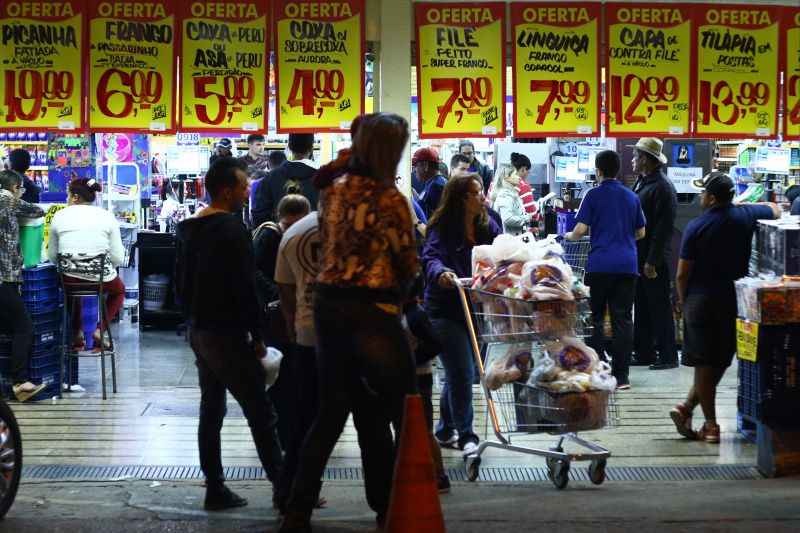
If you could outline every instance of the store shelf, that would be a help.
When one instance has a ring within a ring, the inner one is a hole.
[[[738,160],[737,158],[733,157],[716,157],[717,161],[722,162],[737,162]]]
[[[29,167],[29,170],[33,170],[35,171],[40,170],[45,171],[43,170],[47,170],[50,168],[46,165],[35,165]]]
[[[21,141],[15,140],[6,140],[8,139],[0,141],[0,144],[24,145],[47,145],[49,141],[43,140],[45,141],[37,141],[25,140]]]

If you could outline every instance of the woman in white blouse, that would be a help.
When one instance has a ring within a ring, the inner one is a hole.
[[[65,291],[69,294],[71,285],[97,280],[97,276],[85,272],[97,269],[97,265],[93,265],[84,258],[106,254],[103,276],[103,291],[106,298],[104,324],[98,325],[94,333],[94,350],[99,352],[101,339],[107,349],[111,348],[110,338],[101,334],[107,330],[107,323],[115,319],[124,304],[125,288],[115,269],[123,263],[124,250],[121,240],[119,225],[112,213],[94,205],[96,194],[103,189],[94,179],[76,178],[70,182],[68,189],[68,206],[55,215],[50,226],[48,248],[48,256],[51,262],[57,263],[59,254],[68,257],[65,266]],[[80,300],[73,302],[72,311],[73,346],[75,350],[82,350],[85,345],[82,329]]]
[[[525,232],[530,217],[525,210],[517,188],[519,183],[520,177],[515,171],[513,166],[506,164],[501,164],[497,170],[490,194],[490,200],[495,211],[499,213],[502,219],[504,232],[513,235],[517,235]]]

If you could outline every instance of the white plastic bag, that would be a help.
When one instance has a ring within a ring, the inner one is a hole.
[[[267,347],[267,355],[261,359],[261,363],[266,373],[266,386],[268,387],[275,384],[279,376],[280,367],[283,356],[282,352],[272,347]]]

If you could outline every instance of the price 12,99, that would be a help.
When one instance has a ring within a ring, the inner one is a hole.
[[[341,70],[328,70],[320,69],[315,71],[310,69],[299,69],[294,71],[294,80],[286,103],[291,107],[302,107],[303,115],[315,115],[321,118],[325,109],[335,107],[337,101],[341,99],[345,90],[345,78]]]
[[[615,75],[611,76],[610,99],[610,111],[617,125],[644,123],[656,112],[670,112],[670,103],[676,101],[680,94],[680,86],[677,78],[670,76],[662,78],[650,76],[644,79],[633,74],[627,74],[624,78]],[[632,99],[623,111],[623,97]],[[679,120],[680,116],[672,116],[671,120]],[[643,110],[639,109],[646,102]],[[640,112],[645,110],[646,116]]]
[[[793,98],[798,98],[791,110],[788,112],[788,118],[791,125],[800,125],[800,75],[795,74],[789,78],[788,87],[789,96]]]
[[[145,110],[150,109],[152,105],[160,101],[163,89],[163,80],[160,72],[135,70],[128,72],[117,69],[111,69],[104,72],[98,81],[96,95],[99,108],[104,115],[114,118],[125,118],[131,115],[136,116],[139,110]],[[118,82],[125,90],[119,89],[109,89],[109,85],[114,81]],[[115,96],[122,97],[116,99],[112,101]]]
[[[216,102],[217,112],[213,116],[208,113],[211,106],[199,103],[195,104],[195,111],[199,120],[205,124],[218,125],[227,119],[227,123],[231,122],[235,114],[243,111],[245,107],[250,105],[254,102],[255,94],[255,82],[251,76],[237,76],[229,75],[224,77],[218,76],[202,76],[194,78],[194,94],[197,99],[202,100],[214,98]],[[221,80],[223,89],[219,92],[212,89]]]
[[[542,92],[549,92],[544,102],[538,106],[536,124],[543,125],[550,111],[554,112],[554,120],[558,120],[561,113],[575,113],[576,118],[583,119],[589,118],[585,108],[576,108],[586,104],[590,98],[590,87],[587,81],[553,80],[530,80],[530,89],[531,93]],[[552,107],[555,102],[564,107]]]
[[[5,104],[9,108],[5,118],[5,122],[14,122],[18,120],[29,121],[45,117],[49,108],[62,109],[65,105],[64,101],[71,99],[75,86],[73,73],[66,71],[42,71],[27,69],[16,71],[6,69],[4,78],[5,86]]]
[[[488,107],[492,100],[492,84],[490,79],[486,77],[476,78],[434,78],[430,80],[430,92],[449,92],[449,95],[443,105],[437,106],[438,116],[436,126],[442,129],[448,116],[454,112],[458,124],[462,121],[465,111],[468,115],[479,114],[482,108]],[[456,101],[461,109],[452,111]]]
[[[754,116],[757,126],[766,128],[770,126],[769,113],[765,112],[759,113],[758,107],[766,105],[770,100],[770,90],[768,84],[763,82],[743,82],[739,84],[738,90],[734,90],[727,81],[721,80],[712,85],[710,81],[700,81],[699,104],[699,111],[702,125],[709,125],[712,119],[719,124],[734,125],[749,114]]]

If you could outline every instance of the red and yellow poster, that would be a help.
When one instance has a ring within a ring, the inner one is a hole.
[[[694,100],[693,57],[692,6],[683,4],[623,3],[610,3],[605,5],[605,32],[608,53],[607,60],[607,134],[611,136],[686,136],[690,133],[692,104]]]
[[[784,84],[784,100],[785,104],[783,138],[787,140],[800,140],[800,7],[796,8],[784,8],[782,31],[782,66],[785,73]]]
[[[89,0],[89,128],[102,132],[175,132],[175,70],[177,27],[173,0]]]
[[[513,59],[514,107],[514,137],[566,136],[573,135],[600,136],[600,40],[599,25],[601,9],[599,3],[548,3],[539,4],[525,3],[511,3],[512,36],[514,45]]]
[[[419,134],[420,138],[441,138],[458,136],[473,137],[505,137],[505,5],[501,3],[418,3],[414,4],[417,51],[417,67]]]
[[[85,107],[83,98],[86,38],[83,0],[62,0],[56,3],[49,0],[31,1],[0,1],[0,114],[0,129],[25,130],[58,130],[66,132],[80,130],[85,126]]]
[[[334,132],[349,131],[351,120],[364,112],[364,0],[345,0],[334,2],[320,2],[316,0],[276,0],[274,4],[276,84],[277,92],[277,129],[279,133],[300,132]]]
[[[695,19],[697,46],[697,73],[696,136],[715,138],[769,138],[777,136],[779,89],[779,24],[781,8],[759,5],[743,5],[705,4],[692,6]]]
[[[239,0],[232,2],[190,0],[180,6],[185,15],[181,22],[181,49],[180,130],[187,132],[265,132],[267,127],[268,49],[268,2],[264,0]]]

